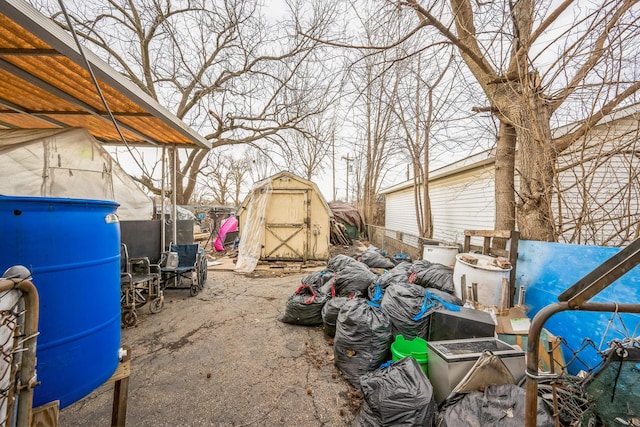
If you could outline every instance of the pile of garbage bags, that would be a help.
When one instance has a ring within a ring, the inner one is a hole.
[[[300,286],[289,298],[280,320],[287,323],[309,326],[324,325],[327,335],[333,338],[334,363],[351,385],[362,392],[365,400],[353,425],[360,426],[431,426],[438,415],[443,425],[466,425],[466,419],[492,419],[490,414],[480,413],[473,416],[465,414],[466,408],[476,407],[479,397],[472,395],[449,406],[443,416],[438,414],[438,409],[433,397],[432,387],[424,371],[415,359],[408,357],[392,362],[391,346],[396,336],[401,335],[407,339],[428,338],[431,314],[440,310],[458,311],[464,303],[454,295],[453,268],[423,260],[412,261],[406,257],[388,257],[385,252],[371,246],[357,259],[343,255],[332,257],[327,264],[327,269],[304,277]],[[487,389],[483,396],[492,396],[492,389]]]

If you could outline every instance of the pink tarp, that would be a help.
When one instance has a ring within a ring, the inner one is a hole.
[[[238,229],[238,221],[233,215],[223,221],[218,232],[218,235],[214,242],[213,246],[216,251],[224,251],[224,243],[227,233],[237,231]]]

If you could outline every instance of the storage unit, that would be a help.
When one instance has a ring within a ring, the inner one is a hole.
[[[490,314],[486,312],[465,307],[460,307],[460,311],[442,310],[436,310],[431,314],[428,341],[441,341],[459,339],[464,339],[488,337],[494,337],[496,328],[493,319]]]
[[[455,289],[455,295],[462,299],[462,278],[464,275],[467,289],[474,283],[477,283],[478,299],[478,303],[483,306],[493,306],[500,307],[503,289],[503,279],[507,279],[507,286],[510,275],[511,268],[501,268],[493,264],[495,259],[491,256],[472,253],[474,254],[457,254],[453,274],[453,278]],[[477,264],[472,264],[465,261],[464,256],[477,259]]]
[[[0,246],[0,272],[14,265],[29,266],[39,297],[39,333],[37,345],[37,379],[41,384],[34,389],[34,408],[59,399],[61,409],[84,397],[109,379],[117,368],[120,343],[120,230],[116,212],[117,202],[83,199],[0,196],[0,229],[4,244]]]
[[[289,172],[283,171],[254,185],[239,209],[238,214],[241,246],[239,251],[248,246],[258,248],[260,260],[275,261],[279,260],[292,261],[325,260],[329,259],[330,231],[330,219],[333,215],[316,184]],[[248,239],[255,241],[256,245],[246,245]]]
[[[525,360],[523,351],[495,338],[476,338],[469,339],[442,341],[432,341],[427,343],[428,355],[428,377],[433,387],[435,401],[439,404],[446,399],[451,392],[471,369],[483,351],[490,351],[502,360],[517,382],[525,375]]]

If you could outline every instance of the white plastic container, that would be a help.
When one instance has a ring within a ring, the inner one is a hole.
[[[179,254],[176,252],[168,252],[166,262],[165,269],[170,270],[175,270],[179,265]]]
[[[458,253],[458,246],[428,245],[423,245],[423,260],[429,261],[433,263],[437,263],[452,267],[455,265],[456,260],[456,256]]]
[[[490,256],[480,254],[457,254],[453,275],[455,295],[462,299],[461,278],[464,274],[467,288],[471,287],[473,283],[477,283],[478,303],[483,306],[493,306],[500,307],[503,277],[509,279],[511,268],[505,269],[493,265],[494,258]],[[478,259],[478,263],[474,265],[465,262],[461,259],[463,255],[471,256]],[[469,294],[467,299],[471,299]]]

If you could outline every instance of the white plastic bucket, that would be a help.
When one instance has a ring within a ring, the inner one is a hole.
[[[458,253],[458,247],[456,246],[423,245],[423,260],[429,261],[433,263],[437,263],[452,267],[453,267],[456,261],[456,256]]]
[[[494,258],[486,255],[478,254],[457,254],[453,275],[455,291],[455,295],[462,299],[461,278],[464,274],[467,288],[469,288],[473,283],[477,283],[478,305],[500,307],[503,277],[509,279],[511,268],[505,269],[493,265]],[[477,265],[473,265],[461,260],[463,255],[471,256],[478,259]],[[467,298],[470,299],[470,294]]]

